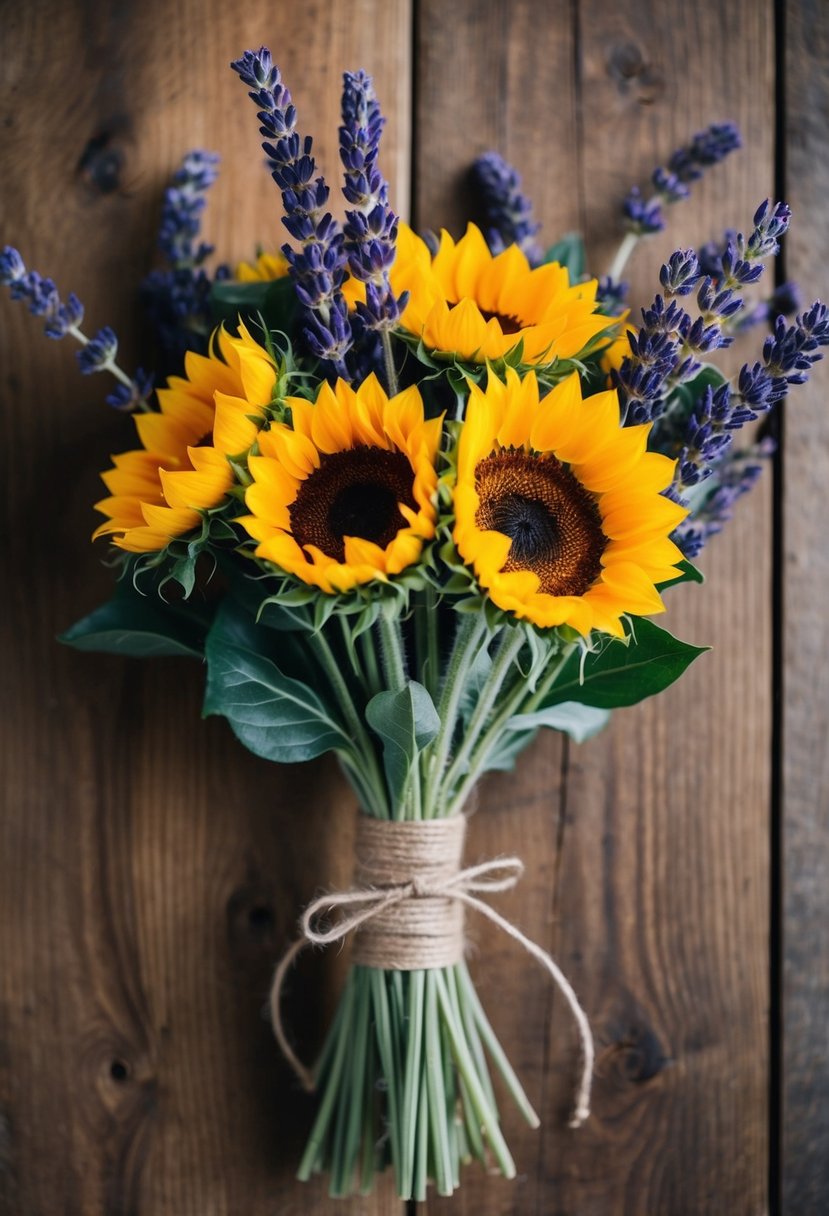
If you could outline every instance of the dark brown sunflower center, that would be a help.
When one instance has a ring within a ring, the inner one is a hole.
[[[416,510],[416,501],[413,495],[414,472],[405,454],[364,446],[323,456],[321,464],[302,484],[289,512],[293,535],[300,546],[313,545],[339,562],[345,561],[345,537],[359,537],[385,548],[407,523],[399,508],[399,502]]]
[[[539,576],[541,592],[551,595],[583,595],[601,572],[601,558],[606,542],[596,501],[571,472],[553,456],[535,456],[519,451],[496,453],[480,461],[475,470],[476,489],[480,500],[475,523],[483,530],[495,530],[509,537],[512,543],[502,572],[529,570]]]
[[[509,334],[518,333],[524,326],[521,320],[513,315],[505,314],[495,311],[480,309],[481,314],[486,322],[493,319],[498,321],[504,334]]]

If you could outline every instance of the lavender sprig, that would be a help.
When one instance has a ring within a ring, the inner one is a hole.
[[[676,150],[666,166],[658,166],[651,175],[652,194],[647,196],[636,186],[632,187],[623,203],[623,215],[626,232],[608,272],[610,279],[619,280],[630,256],[641,237],[662,231],[665,226],[663,204],[670,205],[688,198],[690,194],[689,184],[701,178],[706,169],[720,162],[732,151],[742,146],[737,126],[729,121],[711,125],[695,135],[690,143]]]
[[[350,272],[354,278],[365,284],[366,300],[356,304],[356,314],[365,330],[380,333],[383,343],[387,378],[390,393],[398,390],[389,334],[397,326],[408,299],[408,292],[397,298],[392,288],[388,274],[395,258],[398,218],[389,205],[389,186],[378,167],[379,145],[384,123],[371,78],[363,71],[344,74],[340,136],[340,157],[345,170],[343,192],[351,208],[345,212],[344,245]]]
[[[317,357],[331,363],[336,374],[344,377],[348,375],[344,360],[353,340],[347,305],[341,290],[346,272],[346,260],[342,233],[326,208],[330,192],[323,178],[315,176],[316,170],[311,137],[300,138],[295,129],[297,114],[289,92],[267,48],[262,46],[258,51],[247,51],[230,65],[250,88],[249,95],[259,108],[260,133],[266,137],[263,145],[274,180],[280,188],[285,212],[282,221],[291,236],[301,244],[299,252],[289,244],[282,246],[306,321],[304,335],[311,352]]]
[[[212,326],[210,303],[211,281],[201,265],[213,251],[213,246],[200,240],[201,219],[206,203],[206,194],[217,177],[218,155],[201,150],[193,150],[187,154],[165,192],[157,244],[162,254],[169,264],[169,268],[152,271],[143,281],[141,289],[142,299],[168,362],[179,363],[187,350],[192,349],[204,353]],[[229,275],[227,266],[219,266],[214,276],[219,280]]]
[[[757,325],[772,322],[779,316],[792,316],[803,306],[799,288],[795,282],[785,282],[774,289],[770,296],[760,301],[733,319],[729,327],[732,333],[741,333]],[[723,277],[723,264],[732,248],[736,248],[739,233],[730,229],[725,232],[722,242],[708,241],[696,253],[704,275],[709,276],[715,286],[719,286]]]
[[[80,328],[84,312],[83,305],[73,292],[63,302],[53,281],[40,275],[37,271],[28,271],[18,250],[7,245],[0,254],[0,284],[9,286],[11,299],[26,301],[32,314],[44,318],[44,331],[48,337],[59,340],[69,335],[83,347],[77,354],[81,372],[85,374],[108,370],[119,382],[119,387],[106,398],[107,403],[120,410],[147,409],[153,379],[140,369],[131,378],[116,364],[118,341],[113,331],[107,326],[89,339]]]
[[[678,249],[662,267],[659,275],[664,294],[657,295],[650,309],[642,310],[643,324],[638,336],[631,341],[631,354],[614,375],[627,425],[653,422],[664,415],[667,397],[674,387],[693,378],[700,370],[699,356],[731,345],[737,319],[745,307],[741,289],[758,281],[764,272],[763,259],[779,251],[779,240],[790,222],[790,209],[783,203],[772,205],[767,199],[755,212],[754,225],[748,239],[737,233],[720,256],[718,278],[704,274],[695,251]],[[675,299],[689,294],[696,286],[700,314],[695,320]]]
[[[540,264],[543,254],[534,238],[541,225],[534,220],[531,201],[521,192],[521,178],[517,171],[496,152],[488,152],[477,158],[472,167],[471,176],[474,187],[479,191],[486,227],[486,239],[493,253],[497,254],[513,243],[519,246],[533,266]]]
[[[728,453],[715,470],[710,483],[706,483],[706,492],[699,503],[673,534],[672,538],[688,560],[694,560],[709,540],[722,531],[726,522],[731,519],[737,500],[755,486],[762,472],[762,462],[772,456],[776,448],[774,440],[767,438],[748,450]]]
[[[676,471],[670,494],[677,502],[693,501],[695,489],[714,475],[732,445],[733,433],[779,404],[787,395],[791,386],[804,383],[813,365],[823,357],[820,348],[829,345],[829,309],[818,300],[807,312],[797,316],[794,325],[788,326],[784,317],[778,317],[773,332],[764,343],[761,361],[742,365],[735,382],[727,382],[714,389],[709,385],[696,404],[683,429]],[[691,522],[697,517],[692,511]]]

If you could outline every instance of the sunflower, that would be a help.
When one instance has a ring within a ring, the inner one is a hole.
[[[682,554],[668,536],[688,512],[661,494],[671,481],[675,462],[646,450],[649,425],[620,428],[617,393],[608,391],[583,399],[578,374],[571,375],[540,401],[536,376],[531,371],[522,379],[510,368],[504,383],[491,373],[485,392],[473,384],[459,443],[454,536],[457,549],[496,605],[543,628],[567,624],[585,636],[594,628],[621,637],[623,614],[648,615],[665,610],[655,584],[675,576]]]
[[[227,458],[248,451],[260,427],[254,419],[270,403],[277,372],[270,356],[241,324],[237,338],[219,329],[206,357],[189,351],[185,357],[185,377],[170,377],[166,388],[158,390],[159,411],[135,415],[134,420],[142,447],[113,457],[113,467],[101,475],[111,495],[94,505],[107,518],[92,537],[110,536],[116,546],[130,552],[154,552],[198,526],[201,511],[221,505],[235,478]]]
[[[288,275],[289,269],[287,260],[281,252],[269,253],[260,251],[254,264],[243,262],[237,265],[235,275],[236,281],[245,282],[270,281],[280,279]]]
[[[399,227],[395,260],[389,277],[396,296],[407,290],[410,296],[401,320],[403,328],[422,341],[428,350],[473,362],[504,359],[522,342],[522,363],[540,365],[576,356],[599,334],[617,324],[616,319],[596,314],[596,280],[571,285],[567,269],[555,262],[532,269],[524,253],[515,244],[493,257],[480,230],[472,223],[458,243],[444,230],[434,259],[426,243],[402,222]],[[351,305],[365,298],[364,285],[347,279],[343,291]]]
[[[293,427],[278,422],[259,435],[259,455],[250,457],[249,468],[254,481],[245,494],[250,515],[240,521],[257,543],[256,555],[329,594],[346,591],[358,585],[397,574],[419,559],[423,543],[435,534],[437,476],[435,465],[443,419],[425,420],[422,399],[414,386],[389,399],[373,374],[355,390],[341,379],[332,387],[323,383],[315,402],[289,397]]]

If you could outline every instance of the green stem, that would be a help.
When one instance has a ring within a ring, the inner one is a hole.
[[[401,1109],[403,1122],[402,1129],[403,1133],[400,1197],[407,1200],[414,1194],[418,1117],[420,1090],[425,987],[425,971],[418,970],[409,972],[408,1019],[403,1094]]]
[[[362,653],[363,661],[367,675],[367,684],[372,696],[383,689],[375,647],[373,643],[373,636],[370,630],[366,630],[357,641]]]
[[[521,627],[512,627],[512,636],[504,636],[496,656],[493,666],[466,731],[461,745],[452,762],[442,786],[444,798],[448,797],[458,779],[464,774],[468,760],[482,733],[505,680],[525,641]],[[452,807],[458,804],[458,797],[452,797]],[[465,780],[464,786],[469,786]]]
[[[437,807],[444,771],[448,762],[456,726],[460,703],[466,689],[466,680],[471,666],[477,656],[480,643],[487,628],[483,614],[466,614],[458,623],[443,682],[438,710],[441,725],[438,737],[433,745],[433,752],[429,765],[429,783],[427,789],[427,799],[431,807]]]
[[[355,981],[353,971],[341,999],[343,1003],[343,1019],[340,1027],[338,1040],[319,1109],[308,1143],[296,1176],[301,1181],[307,1181],[314,1170],[323,1144],[339,1093],[339,1089],[347,1052],[350,1048],[352,1018],[354,999]]]
[[[529,1125],[534,1128],[540,1127],[540,1121],[489,1022],[477,993],[465,962],[461,962],[455,970],[458,986],[465,1008],[470,1013],[475,1026],[484,1043],[493,1063],[504,1081],[513,1099]]]
[[[615,282],[619,281],[627,263],[640,238],[639,234],[628,232],[621,242],[608,272],[608,277]]]
[[[515,1177],[515,1165],[500,1128],[497,1115],[488,1101],[479,1078],[462,1029],[455,1018],[443,973],[438,969],[432,973],[442,1014],[449,1036],[458,1071],[463,1078],[484,1132],[501,1171],[507,1179]]]
[[[383,818],[389,817],[385,785],[379,765],[375,748],[368,734],[362,719],[357,710],[338,663],[323,632],[317,631],[309,635],[327,675],[351,733],[355,746],[360,749],[367,770],[365,783],[373,792],[371,803],[365,809]]]
[[[399,615],[389,619],[381,609],[377,625],[380,639],[382,663],[387,688],[392,691],[397,691],[403,688],[406,682],[405,657]]]
[[[399,391],[392,346],[391,338],[388,330],[382,329],[381,336],[385,369],[388,387],[389,396],[395,396]]]
[[[386,972],[373,968],[367,968],[371,989],[376,1038],[382,1071],[387,1087],[388,1117],[392,1157],[398,1188],[401,1159],[401,1133],[398,1077],[386,981]]]
[[[553,686],[576,644],[572,643],[563,647],[559,660],[551,668],[549,672],[539,683],[535,691],[525,703],[526,687],[524,679],[519,680],[497,715],[479,738],[470,759],[468,771],[457,791],[453,796],[446,812],[449,816],[461,810],[469,794],[482,773],[490,753],[499,741],[507,721],[518,712],[530,713],[537,709]]]
[[[439,1195],[451,1195],[454,1189],[450,1142],[446,1114],[440,1026],[438,1018],[438,981],[441,975],[438,970],[431,969],[426,972],[425,1040],[426,1073],[429,1119],[434,1159],[436,1185]]]

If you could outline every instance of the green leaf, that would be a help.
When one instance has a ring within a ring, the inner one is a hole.
[[[489,754],[481,772],[494,771],[512,771],[519,756],[523,751],[534,739],[538,733],[538,729],[532,729],[527,731],[505,731],[501,733],[494,747]]]
[[[203,713],[207,716],[215,714],[226,717],[235,735],[253,753],[266,759],[285,763],[306,761],[330,750],[350,750],[350,741],[339,722],[331,716],[317,693],[305,683],[287,676],[269,659],[258,653],[218,637],[211,630],[206,647],[208,674]]]
[[[180,656],[202,657],[209,618],[208,612],[192,604],[168,603],[156,593],[143,595],[135,588],[128,573],[119,583],[113,598],[61,634],[58,640],[78,650],[113,653],[135,657]]]
[[[631,636],[624,642],[613,640],[597,653],[587,655],[583,663],[580,651],[575,651],[562,670],[560,677],[545,699],[541,709],[567,702],[573,702],[604,709],[629,706],[662,691],[675,681],[699,655],[709,648],[697,647],[681,641],[646,619],[637,619]]]
[[[610,718],[610,711],[572,701],[560,703],[534,712],[514,716],[506,724],[506,731],[534,731],[541,727],[551,728],[566,733],[577,743],[581,743],[599,733],[606,725]]]
[[[687,582],[692,582],[700,584],[704,583],[704,576],[691,562],[686,559],[677,564],[677,568],[678,572],[676,576],[658,585],[657,590],[662,591],[668,588]]]
[[[557,262],[568,270],[572,281],[577,281],[584,277],[586,268],[586,256],[584,244],[581,234],[577,232],[570,232],[565,235],[548,249],[544,258],[545,263]]]
[[[270,330],[290,333],[296,316],[297,303],[292,281],[289,275],[276,280],[249,282],[222,280],[213,283],[211,287],[211,310],[216,322],[227,322],[234,324],[238,316],[252,317],[260,313]]]
[[[440,719],[431,697],[425,687],[414,681],[410,681],[398,692],[383,691],[374,696],[366,707],[366,720],[383,742],[385,771],[393,803],[401,799],[406,788],[412,767],[418,755],[436,736],[440,727]]]

